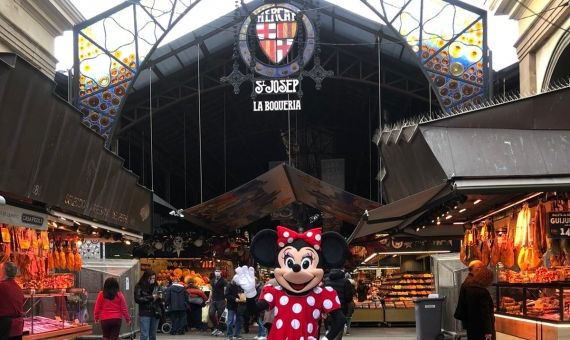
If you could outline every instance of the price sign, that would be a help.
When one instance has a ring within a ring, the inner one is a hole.
[[[548,212],[549,229],[551,238],[557,239],[566,238],[570,238],[570,212]]]

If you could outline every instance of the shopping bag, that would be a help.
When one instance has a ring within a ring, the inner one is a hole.
[[[229,309],[225,308],[220,318],[220,323],[226,323],[226,322],[228,315],[228,310]]]

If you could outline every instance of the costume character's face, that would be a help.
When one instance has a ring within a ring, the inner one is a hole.
[[[325,268],[337,268],[342,267],[349,253],[345,239],[340,234],[333,232],[321,233],[321,228],[312,229],[302,233],[298,233],[289,229],[278,226],[276,232],[272,230],[263,230],[254,236],[251,246],[251,252],[255,260],[265,267],[275,267],[274,273],[277,283],[290,294],[297,295],[303,295],[319,285],[323,278]]]
[[[322,280],[324,274],[324,270],[318,267],[320,263],[320,254],[315,249],[305,242],[299,240],[281,249],[278,254],[278,265],[274,272],[276,281],[285,289],[294,293],[304,293],[316,287]]]

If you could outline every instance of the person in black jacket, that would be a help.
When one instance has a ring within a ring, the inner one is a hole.
[[[342,311],[344,315],[348,315],[348,302],[352,300],[352,286],[349,280],[345,277],[345,273],[339,269],[332,269],[329,274],[325,281],[325,286],[330,286],[336,291],[340,301]],[[339,333],[335,339],[338,340],[342,339],[343,332],[339,332]]]
[[[454,315],[456,319],[461,320],[463,325],[467,332],[468,340],[491,340],[495,339],[494,321],[494,305],[490,294],[487,288],[492,283],[493,277],[492,271],[485,266],[481,261],[476,260],[471,262],[469,266],[470,273],[460,288],[460,292],[458,300],[458,304]]]
[[[228,339],[241,339],[240,333],[241,331],[241,326],[243,322],[243,313],[237,313],[243,311],[242,305],[241,307],[238,302],[240,293],[244,291],[241,288],[233,279],[226,287],[225,297],[227,302],[227,306],[228,314],[226,323],[227,325],[227,333]]]
[[[156,274],[151,270],[146,270],[136,285],[134,291],[135,302],[139,305],[141,340],[156,340],[156,333],[160,316],[160,300],[156,283]]]
[[[226,303],[224,294],[225,288],[227,284],[226,280],[221,276],[221,270],[216,269],[211,278],[211,282],[212,290],[210,294],[208,302],[209,306],[208,315],[214,327],[212,334],[216,336],[223,334],[222,325],[219,321],[219,319],[223,313],[226,306]]]
[[[173,283],[166,291],[166,303],[172,323],[171,335],[183,335],[184,333],[185,321],[187,318],[186,312],[188,307],[189,296],[184,286],[181,282],[183,278],[180,279],[180,281],[174,278]]]

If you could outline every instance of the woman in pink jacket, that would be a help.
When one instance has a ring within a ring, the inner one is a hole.
[[[113,278],[107,278],[105,281],[103,291],[99,292],[95,305],[94,312],[94,318],[96,323],[101,322],[101,326],[104,340],[118,340],[123,317],[130,326],[131,320],[123,294],[119,290],[119,284],[117,280]]]

